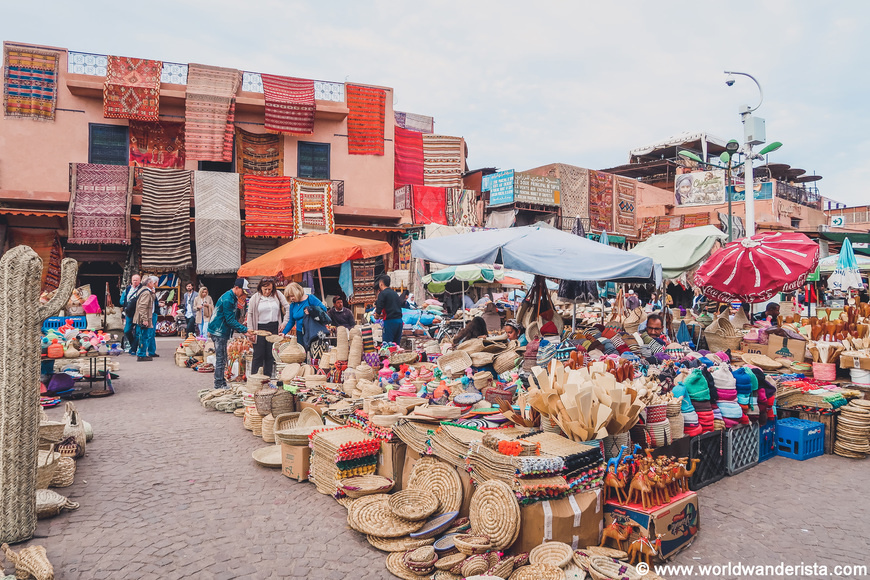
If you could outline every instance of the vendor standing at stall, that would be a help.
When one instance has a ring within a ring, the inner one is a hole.
[[[339,294],[333,298],[333,307],[326,312],[336,326],[342,326],[348,329],[352,329],[355,325],[355,320],[353,314],[349,309],[345,308],[345,298],[343,294]]]
[[[401,301],[399,295],[390,287],[391,279],[387,275],[382,275],[377,282],[379,291],[375,305],[375,310],[376,316],[384,321],[383,342],[387,342],[399,344],[401,340],[403,326],[402,317]]]
[[[523,329],[521,325],[514,320],[507,320],[504,325],[503,331],[507,336],[510,341],[517,340],[520,346],[525,346],[528,342]]]
[[[216,305],[213,317],[209,324],[209,334],[215,345],[214,389],[222,389],[227,387],[225,372],[227,360],[227,345],[233,331],[249,334],[249,338],[252,338],[247,327],[241,324],[238,319],[239,315],[239,299],[245,295],[245,281],[242,277],[235,281],[233,288],[222,295]]]

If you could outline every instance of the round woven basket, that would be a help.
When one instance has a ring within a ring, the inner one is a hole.
[[[417,530],[424,525],[424,521],[411,521],[395,516],[389,506],[388,502],[389,496],[385,494],[373,494],[360,498],[352,504],[348,510],[348,524],[355,530],[365,534],[376,535],[380,537],[391,538],[401,537]]]
[[[646,407],[647,419],[647,423],[658,423],[667,419],[667,404],[661,404],[657,405],[651,405]]]
[[[56,492],[46,489],[38,489],[36,492],[36,510],[38,519],[55,516],[59,514],[63,509],[74,510],[79,508],[79,504],[71,501]]]
[[[620,550],[603,546],[588,546],[585,550],[591,558],[593,556],[602,556],[613,559],[622,560],[629,558],[627,552]]]
[[[573,554],[573,548],[569,545],[562,542],[554,541],[550,541],[541,544],[532,549],[529,555],[529,560],[531,564],[549,564],[561,568],[567,565],[572,560]]]
[[[490,480],[480,484],[471,499],[470,510],[471,529],[476,534],[489,535],[494,550],[502,550],[511,546],[519,534],[520,522],[520,509],[516,498],[508,485],[499,480]]]
[[[296,410],[296,397],[292,392],[282,389],[277,389],[270,401],[270,411],[273,416],[277,418],[280,415],[293,412]]]
[[[289,412],[275,415],[274,432],[285,429],[289,429],[295,427],[300,414],[299,412]]]
[[[369,543],[377,549],[386,552],[399,552],[403,553],[409,550],[424,546],[433,544],[435,538],[417,539],[413,539],[408,537],[392,538],[384,538],[367,534],[366,538]]]
[[[488,557],[484,554],[478,554],[467,557],[461,565],[460,570],[461,575],[466,578],[482,574],[491,567]]]
[[[501,374],[513,370],[522,359],[522,357],[514,350],[508,350],[496,356],[493,362],[494,369],[496,373]]]
[[[438,561],[436,562],[435,567],[440,570],[449,570],[458,565],[466,559],[466,555],[462,553],[454,553],[446,556],[439,557]]]
[[[54,450],[54,445],[52,445],[49,450],[41,450],[38,452],[37,467],[37,474],[36,485],[37,489],[44,489],[49,487],[52,481],[58,466],[59,460],[63,457],[60,452]]]
[[[261,436],[264,442],[271,443],[275,443],[275,435],[274,433],[275,419],[271,413],[263,417],[262,423]]]
[[[670,424],[670,432],[671,436],[674,440],[679,439],[684,437],[684,418],[681,413],[674,416],[668,416],[668,420]]]
[[[49,487],[62,488],[72,485],[74,482],[76,467],[75,459],[71,457],[60,457],[57,462],[57,467],[50,483]]]
[[[265,416],[271,413],[271,401],[277,390],[272,388],[267,387],[257,391],[254,396],[254,400],[257,411],[260,415]]]
[[[716,352],[731,350],[736,350],[739,348],[741,339],[740,336],[724,336],[713,333],[705,333],[705,337],[708,345],[708,350]]]
[[[351,338],[348,356],[347,360],[348,364],[348,368],[354,368],[362,363],[363,345],[361,336],[358,334]]]
[[[291,336],[289,341],[280,344],[279,351],[279,355],[281,362],[288,363],[303,363],[306,358],[306,353],[304,348],[298,344],[296,336]]]
[[[437,363],[439,368],[450,377],[458,376],[464,374],[466,369],[472,367],[472,361],[470,355],[465,350],[455,350],[439,357]]]
[[[386,559],[386,566],[388,571],[395,576],[407,580],[421,580],[425,576],[418,575],[406,566],[404,562],[404,552],[391,552]]]
[[[422,489],[409,488],[398,492],[390,496],[388,503],[390,508],[396,516],[409,520],[415,521],[426,519],[438,510],[439,500],[432,492]]]
[[[547,564],[531,564],[517,568],[511,575],[509,580],[566,580],[565,572],[560,568]]]
[[[375,376],[375,372],[373,368],[367,364],[361,363],[355,367],[355,376],[358,381],[364,380],[369,381],[374,380]]]
[[[460,477],[454,467],[433,457],[425,456],[415,462],[405,488],[414,488],[428,490],[436,496],[439,502],[437,514],[458,511],[462,503],[462,485]]]
[[[433,547],[430,545],[413,549],[404,553],[403,557],[403,561],[406,567],[419,575],[425,575],[429,574],[434,570],[434,566],[438,559]]]
[[[417,352],[403,352],[399,353],[391,353],[389,357],[390,365],[395,366],[406,364],[411,364],[417,361],[418,357]]]
[[[456,548],[461,553],[465,555],[484,554],[492,549],[492,543],[489,537],[485,535],[463,534],[457,534],[453,539]]]
[[[639,573],[635,567],[630,564],[608,557],[598,555],[594,555],[590,558],[589,573],[593,578],[605,580],[613,578],[618,578],[628,580],[643,580],[644,576]]]
[[[474,386],[478,391],[482,391],[487,388],[491,386],[493,381],[493,377],[491,373],[487,371],[479,371],[472,376]]]
[[[394,484],[393,480],[382,476],[372,475],[363,475],[347,478],[339,481],[338,486],[339,490],[343,491],[347,496],[355,499],[374,494],[383,494],[389,492],[392,488]]]

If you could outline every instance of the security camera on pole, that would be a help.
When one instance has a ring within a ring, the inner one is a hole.
[[[723,71],[729,76],[726,80],[726,86],[733,86],[735,82],[733,75],[745,76],[754,81],[760,92],[760,101],[754,108],[747,105],[740,105],[739,110],[744,127],[744,154],[746,161],[744,168],[745,194],[745,220],[746,236],[750,237],[755,234],[754,181],[752,162],[753,158],[752,146],[763,144],[766,140],[764,119],[759,117],[753,117],[752,113],[760,107],[763,101],[763,91],[759,82],[751,74],[734,71]]]

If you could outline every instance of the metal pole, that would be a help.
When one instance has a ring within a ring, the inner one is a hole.
[[[745,198],[746,236],[749,237],[755,235],[755,218],[754,195],[754,180],[752,162],[752,144],[748,142],[744,143],[746,160],[744,164]],[[744,124],[747,119],[751,118],[751,114],[748,113],[744,115]]]
[[[318,268],[319,286],[320,287],[321,299],[325,302],[326,299],[323,287],[323,282],[321,270],[322,269]]]
[[[734,188],[732,184],[731,174],[733,154],[729,154],[729,158],[727,172],[726,176],[727,180],[728,200],[728,242],[733,241],[733,224],[732,201],[733,192]]]

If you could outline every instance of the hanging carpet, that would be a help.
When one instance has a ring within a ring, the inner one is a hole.
[[[348,153],[362,155],[384,155],[384,142],[385,108],[386,94],[384,90],[361,86],[348,84],[346,88],[346,96],[349,113],[347,118],[348,134]]]
[[[164,122],[131,121],[129,128],[130,142],[129,151],[130,165],[134,167],[132,189],[134,193],[141,194],[142,188],[142,167],[176,168],[183,169],[185,164],[184,123]]]
[[[191,172],[178,169],[144,168],[143,173],[143,187],[141,217],[141,265],[144,270],[161,271],[175,271],[192,266],[192,258],[190,248],[190,214]]]
[[[232,148],[235,96],[241,82],[242,74],[240,70],[195,64],[189,64],[187,88],[185,104],[186,142],[187,155],[190,159],[227,162],[232,160]]]
[[[275,237],[292,238],[294,234],[293,225],[293,178],[289,177],[267,176],[259,176],[247,174],[243,176],[244,184],[245,214],[245,237]]]
[[[353,281],[353,295],[348,302],[355,304],[371,303],[375,301],[377,296],[374,288],[375,280],[376,258],[368,258],[370,259],[356,260],[351,262]]]
[[[304,180],[296,178],[294,182],[293,210],[294,214],[294,235],[298,236],[310,232],[317,232],[334,233],[335,227],[335,222],[333,210],[332,182],[322,180]]]
[[[194,175],[194,199],[196,215],[195,230],[197,273],[206,274],[235,273],[241,265],[241,227],[239,201],[239,175],[235,173],[196,171]]]
[[[51,121],[55,120],[55,111],[57,99],[57,87],[59,52],[51,50],[41,50],[28,47],[16,47],[4,43],[4,114],[8,117],[17,117]]]
[[[441,187],[412,186],[412,203],[413,223],[418,224],[429,224],[431,223],[445,225],[447,224],[446,208],[446,197],[445,188]]]
[[[462,187],[463,183],[461,177],[465,167],[465,153],[464,140],[460,137],[423,134],[423,166],[424,182],[425,186],[442,187]]]
[[[430,134],[434,132],[434,117],[411,113],[394,111],[396,126],[404,129],[421,133],[426,133]]]
[[[68,242],[74,244],[129,244],[131,239],[130,214],[132,199],[132,167],[83,163],[72,163],[70,169],[70,200],[68,214],[69,231]]]
[[[394,188],[399,188],[405,185],[424,185],[423,168],[423,137],[421,133],[396,127],[394,144],[395,158],[394,181]]]
[[[637,182],[631,179],[622,178],[616,177],[616,198],[615,211],[616,215],[615,228],[618,234],[634,237],[637,233],[636,220],[636,186]]]
[[[271,176],[283,176],[284,168],[284,151],[281,135],[266,133],[252,133],[236,127],[236,164],[238,173],[243,175],[247,174]]]
[[[158,115],[162,61],[113,56],[107,56],[107,70],[103,93],[103,113],[105,118],[118,118],[151,121],[158,121]]]
[[[447,218],[447,225],[472,227],[477,225],[476,198],[476,193],[474,190],[459,188],[446,188]]]
[[[592,231],[613,230],[613,210],[614,204],[613,179],[613,175],[593,170],[589,170],[589,208],[590,228]]]
[[[315,101],[315,93],[314,84],[312,80],[265,74],[261,74],[263,84],[265,101],[265,127],[267,131],[286,133],[293,135],[309,135],[314,133]]]

